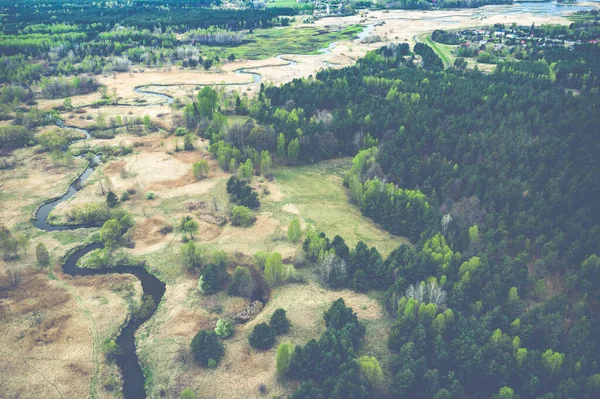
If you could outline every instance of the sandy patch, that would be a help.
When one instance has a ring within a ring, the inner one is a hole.
[[[299,209],[293,204],[289,203],[282,207],[282,210],[291,213],[295,215],[299,215],[300,213]]]

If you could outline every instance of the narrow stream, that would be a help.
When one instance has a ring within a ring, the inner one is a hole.
[[[66,260],[62,268],[63,272],[71,276],[87,276],[111,274],[132,274],[140,280],[144,294],[151,296],[156,306],[146,318],[129,318],[116,340],[122,352],[116,358],[116,363],[121,371],[123,382],[123,394],[126,399],[141,399],[147,397],[144,385],[144,376],[136,353],[135,340],[135,333],[139,327],[153,315],[165,292],[165,285],[143,267],[108,267],[97,269],[78,268],[77,263],[83,256],[91,251],[102,247],[102,243],[92,243],[73,252]],[[99,160],[97,156],[86,169],[69,187],[64,195],[39,207],[33,222],[34,226],[41,230],[48,231],[62,231],[93,227],[89,225],[53,225],[48,223],[47,219],[49,214],[56,206],[72,197],[91,174],[97,165]],[[84,133],[86,138],[74,140],[70,144],[88,139],[91,137],[87,130],[61,124],[57,124],[62,128],[71,129]]]

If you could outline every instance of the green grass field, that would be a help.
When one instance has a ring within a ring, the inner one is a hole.
[[[268,58],[280,54],[317,54],[319,49],[325,48],[331,43],[337,41],[350,40],[356,37],[356,35],[362,31],[363,27],[359,25],[353,25],[342,30],[336,31],[311,27],[304,27],[300,28],[292,27],[258,30],[251,34],[247,34],[248,43],[238,46],[222,46],[224,47],[215,46],[207,47],[205,51],[207,55],[212,57],[217,56],[221,58],[227,58],[230,54],[234,54],[237,59],[246,59],[255,60]]]
[[[304,7],[308,5],[308,3],[297,3],[296,0],[268,0],[266,3],[267,7]]]
[[[292,204],[296,206],[305,221],[314,226],[317,230],[325,232],[330,238],[339,235],[344,238],[349,246],[354,246],[360,239],[370,246],[376,246],[384,257],[401,244],[408,242],[405,238],[394,236],[385,231],[369,219],[364,217],[356,205],[350,203],[346,190],[342,184],[343,174],[350,168],[351,158],[345,158],[322,162],[314,165],[289,167],[278,167],[274,172],[277,183],[284,198],[281,205]]]
[[[430,35],[423,35],[419,37],[423,42],[431,47],[438,55],[441,59],[443,63],[445,68],[449,67],[453,65],[453,61],[455,57],[452,54],[452,50],[459,46],[447,45],[436,42],[432,40]]]

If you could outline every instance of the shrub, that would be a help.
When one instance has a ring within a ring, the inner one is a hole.
[[[116,195],[111,191],[109,191],[107,195],[107,199],[106,200],[108,207],[113,208],[118,204],[118,199]]]
[[[252,209],[258,209],[260,206],[260,202],[258,198],[258,194],[244,181],[238,179],[232,176],[227,183],[227,191],[231,199],[235,204],[245,206]]]
[[[217,322],[215,329],[215,333],[221,338],[224,339],[228,338],[233,335],[234,329],[234,327],[232,323],[229,319],[219,319]]]
[[[290,323],[287,317],[285,309],[280,308],[275,311],[271,317],[270,322],[270,327],[273,331],[275,335],[281,335],[285,334],[289,331]]]
[[[194,392],[191,388],[187,387],[181,393],[179,397],[179,399],[197,399],[197,397]]]
[[[215,293],[219,290],[219,283],[220,283],[218,266],[212,263],[211,263],[206,266],[199,279],[198,287],[201,292],[208,295]]]
[[[200,180],[206,177],[207,177],[209,170],[209,165],[207,160],[201,160],[195,163],[194,163],[192,168],[193,170],[194,177],[198,180]]]
[[[122,351],[120,347],[119,347],[114,339],[106,339],[102,344],[101,349],[105,356],[108,361],[114,361],[118,355],[122,353]]]
[[[252,278],[249,270],[245,267],[238,266],[234,271],[232,277],[231,282],[228,288],[228,294],[234,296],[238,296],[250,298],[252,294],[254,286]]]
[[[43,243],[39,243],[36,247],[36,255],[37,261],[40,266],[45,266],[49,264],[50,258],[49,253],[47,249]]]
[[[121,196],[120,199],[121,202],[125,202],[129,200],[130,199],[130,195],[128,191],[124,191]]]
[[[138,309],[134,313],[133,317],[138,320],[145,320],[149,318],[156,307],[154,300],[150,295],[144,293],[142,300]]]
[[[286,375],[288,371],[290,363],[291,358],[294,351],[294,346],[290,343],[284,343],[279,346],[277,351],[276,360],[276,368],[278,377],[282,377]]]
[[[249,337],[249,343],[253,348],[261,350],[266,350],[271,348],[275,342],[275,335],[271,328],[265,323],[261,323],[256,325],[253,330]]]
[[[33,131],[21,126],[6,125],[4,126],[0,126],[0,149],[4,146],[17,147],[21,147],[26,145],[30,143],[34,139],[34,135]]]
[[[361,374],[365,376],[365,377],[371,384],[376,385],[382,380],[383,376],[382,370],[378,361],[374,356],[363,356],[358,359]]]
[[[212,359],[215,367],[216,366],[224,354],[224,347],[214,331],[200,330],[191,341],[191,351],[196,362],[203,367],[207,367],[211,364],[210,360]]]
[[[194,139],[192,135],[190,134],[186,134],[184,137],[184,150],[189,151],[195,150],[194,149]]]
[[[293,243],[297,243],[301,238],[302,234],[300,222],[298,218],[294,217],[290,224],[288,228],[287,235],[289,241]]]
[[[235,226],[247,227],[251,226],[254,222],[255,218],[251,210],[244,206],[235,206],[232,211],[232,224]]]
[[[69,220],[79,224],[97,224],[100,222],[104,222],[110,218],[110,211],[108,207],[104,204],[82,204],[82,205],[71,207],[66,213],[66,215]]]
[[[199,246],[193,241],[190,241],[185,244],[181,246],[180,251],[181,256],[183,260],[184,265],[188,268],[199,268],[203,266],[206,262],[207,255],[205,249]],[[162,228],[161,231],[162,234]]]
[[[183,127],[179,127],[174,131],[175,136],[181,137],[187,135],[187,130]]]
[[[156,197],[155,193],[151,192],[147,192],[149,193],[146,193],[145,198],[148,200],[152,200],[156,198]]]

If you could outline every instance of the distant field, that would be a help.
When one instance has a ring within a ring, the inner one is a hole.
[[[354,39],[356,35],[362,31],[363,27],[359,25],[354,25],[338,31],[334,31],[322,28],[310,27],[289,27],[273,29],[258,30],[246,37],[252,42],[233,47],[222,46],[224,47],[213,46],[205,48],[207,55],[225,58],[232,54],[238,59],[263,59],[280,54],[317,54],[319,49],[327,47],[331,42]]]
[[[267,7],[303,7],[309,5],[309,3],[299,3],[295,1],[297,0],[270,0],[266,2]]]

